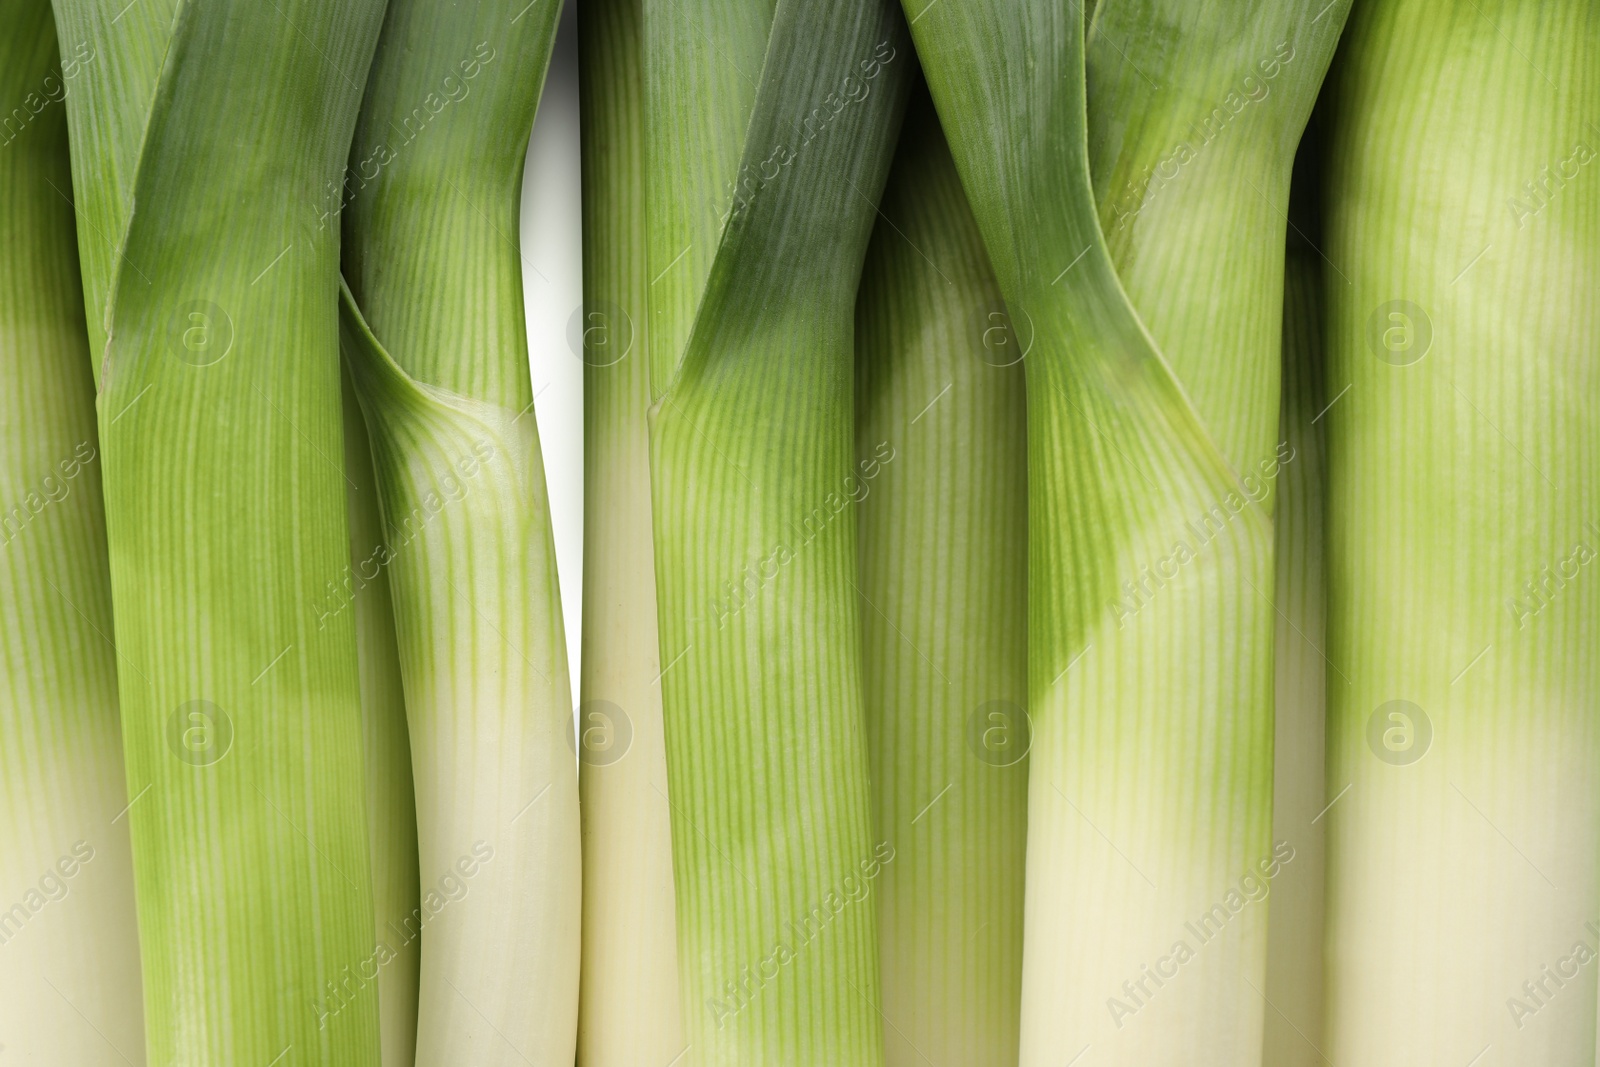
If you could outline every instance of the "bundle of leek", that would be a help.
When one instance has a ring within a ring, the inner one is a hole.
[[[921,1062],[1220,1066],[1479,1063],[1491,1050],[1563,1067],[1595,1060],[1600,757],[1592,505],[1600,192],[1588,182],[1600,17],[1575,0],[1500,9],[1407,0],[1363,7],[1323,111],[1330,133],[1299,145],[1349,6],[1347,0],[1257,0],[1243,24],[1188,0],[965,1],[675,0],[590,0],[583,9],[585,305],[570,331],[587,364],[587,651],[576,730],[522,306],[517,191],[560,9],[550,0],[54,0],[14,0],[0,16],[0,94],[25,101],[0,126],[0,872],[20,896],[0,900],[0,1050],[48,1063],[258,1064],[910,1067]],[[930,92],[916,87],[908,18]]]

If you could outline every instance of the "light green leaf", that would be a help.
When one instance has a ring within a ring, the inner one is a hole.
[[[1275,0],[1255,4],[1246,18],[1215,5],[1171,0],[1104,0],[1097,6],[1087,39],[1088,124],[1091,171],[1101,222],[1119,279],[1223,457],[1241,477],[1259,476],[1258,464],[1276,448],[1283,273],[1281,249],[1294,154],[1343,25],[1347,1]]]
[[[642,0],[645,31],[644,41],[646,190],[652,398],[659,398],[675,376],[718,252],[723,227],[735,204],[751,199],[750,175],[741,170],[759,85],[763,82],[777,0]]]
[[[63,79],[69,99],[70,129],[74,165],[72,179],[93,372],[98,387],[106,350],[109,304],[120,249],[127,227],[144,135],[171,34],[174,16],[182,0],[54,0],[55,19],[60,34]]]

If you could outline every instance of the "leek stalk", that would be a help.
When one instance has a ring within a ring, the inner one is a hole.
[[[714,0],[646,0],[645,88],[652,488],[662,693],[667,747],[686,1061],[708,1067],[756,1062],[875,1066],[883,1061],[872,885],[895,855],[894,841],[873,841],[862,707],[854,524],[844,510],[857,475],[853,435],[853,310],[858,280],[907,85],[911,59],[898,11],[878,0],[731,4]]]
[[[571,699],[543,467],[532,404],[517,223],[524,159],[559,14],[558,5],[493,0],[453,6],[397,0],[390,7],[350,155],[351,199],[344,216],[345,348],[371,439],[387,541],[382,562],[392,594],[411,742],[423,911],[416,1061],[420,1065],[562,1063],[573,1060],[578,997],[580,868],[576,767],[569,744]]]
[[[0,129],[0,784],[0,1026],[6,1059],[21,1063],[104,1065],[145,1062],[137,935],[117,694],[99,450],[74,236],[64,94],[76,90],[84,60],[61,62],[47,0],[27,0],[0,8],[0,98],[6,110]]]
[[[1270,898],[1263,1063],[1286,1067],[1315,1067],[1322,1062],[1325,825],[1326,685],[1341,679],[1326,663],[1326,600],[1323,499],[1326,491],[1323,286],[1325,269],[1320,249],[1321,127],[1314,114],[1295,161],[1284,272],[1281,438],[1292,458],[1279,471],[1275,511],[1276,567],[1274,777],[1273,838],[1292,842],[1296,855],[1273,882]]]
[[[1349,393],[1329,410],[1328,588],[1329,732],[1328,826],[1327,1055],[1333,1062],[1421,1067],[1472,1061],[1591,1066],[1596,1056],[1597,821],[1600,817],[1600,663],[1592,647],[1600,616],[1594,495],[1597,467],[1600,205],[1595,120],[1600,14],[1588,3],[1444,4],[1405,1],[1357,7],[1332,93],[1325,251],[1342,276],[1327,278],[1330,393]]]
[[[381,1052],[383,1067],[410,1067],[415,1058],[423,903],[418,868],[416,801],[404,694],[391,593],[379,561],[388,553],[370,444],[348,366],[343,373],[344,461],[351,560],[343,582],[330,583],[333,591],[323,610],[350,610],[356,627],[367,794],[368,845],[371,859],[374,903],[374,957],[366,966],[377,971]]]
[[[907,12],[954,155],[1013,321],[1034,340],[1029,360],[1030,706],[1033,716],[1020,1063],[1031,1066],[1093,1051],[1098,1063],[1247,1064],[1261,1061],[1267,886],[1293,852],[1271,841],[1273,568],[1270,485],[1284,462],[1276,448],[1283,214],[1293,153],[1336,38],[1341,5],[1268,4],[1243,32],[1194,5],[1100,2],[1094,9],[1086,61],[1081,10],[1008,1],[922,7],[912,0]]]
[[[886,1062],[890,1065],[1015,1063],[1019,1030],[1029,725],[1026,713],[1026,409],[1022,340],[1013,332],[928,95],[922,91],[908,113],[866,264],[857,308],[857,453],[863,644],[863,674],[878,839],[895,841],[898,855],[879,878],[879,928]]]
[[[356,634],[349,613],[319,617],[321,590],[349,561],[337,348],[337,234],[317,224],[315,195],[341,174],[382,15],[382,3],[183,3],[167,25],[158,4],[118,17],[114,4],[59,0],[56,13],[68,53],[84,42],[116,42],[117,61],[68,98],[89,320],[105,322],[105,351],[95,355],[119,672],[144,979],[147,1054],[156,1063],[272,1062],[292,1054],[306,1061],[375,1065],[379,1056],[376,989],[364,976],[374,957]],[[239,155],[239,130],[262,130],[247,157]],[[155,79],[148,58],[166,51]]]
[[[584,303],[575,347],[584,361],[585,562],[582,675],[578,733],[582,798],[584,874],[582,991],[580,996],[579,1061],[584,1067],[630,1067],[642,1063],[669,1064],[685,1050],[679,989],[669,796],[661,692],[649,468],[649,384],[642,56],[644,11],[640,0],[586,0],[579,13],[584,209]]]

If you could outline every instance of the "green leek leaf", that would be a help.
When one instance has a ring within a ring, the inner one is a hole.
[[[109,328],[108,311],[119,251],[127,228],[144,136],[180,0],[143,0],[131,5],[109,0],[52,0],[60,38],[64,81],[69,64],[74,72],[67,92],[73,171],[73,185],[85,301],[95,382],[99,384]]]

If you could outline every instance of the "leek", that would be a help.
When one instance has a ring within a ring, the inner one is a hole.
[[[60,60],[47,0],[25,0],[0,8],[0,99],[7,109],[0,131],[0,469],[0,783],[0,1025],[6,1061],[80,1065],[144,1064],[138,947],[116,688],[117,676],[93,395],[74,242],[64,96],[78,90],[87,52]]]
[[[878,0],[732,4],[707,0],[647,0],[645,7],[645,101],[652,487],[662,692],[669,778],[686,1061],[708,1067],[751,1062],[875,1065],[883,1061],[873,891],[896,842],[873,839],[862,710],[854,522],[843,511],[856,474],[852,425],[852,316],[856,287],[912,63],[898,11]]]
[[[583,824],[583,953],[578,1058],[583,1067],[634,1067],[638,1063],[668,1065],[685,1050],[679,992],[669,794],[661,700],[651,511],[647,410],[651,401],[648,363],[642,52],[644,11],[640,0],[588,0],[579,12],[580,92],[584,195],[584,299],[575,348],[584,360],[585,559],[582,673],[578,731]]]
[[[371,438],[387,541],[381,562],[391,589],[410,733],[424,917],[415,1059],[421,1065],[567,1063],[573,1059],[578,996],[580,864],[576,769],[569,747],[570,695],[553,547],[529,372],[517,224],[523,162],[559,13],[558,5],[494,0],[455,6],[399,0],[391,3],[350,155],[353,179],[344,218],[345,348]]]
[[[119,61],[68,99],[89,319],[107,327],[97,395],[117,636],[124,670],[119,671],[150,1061],[160,1063],[379,1062],[376,990],[359,976],[375,957],[355,628],[348,613],[319,619],[317,600],[349,560],[337,358],[337,235],[319,227],[309,197],[340,175],[382,15],[382,3],[182,3],[168,28],[159,5],[115,15],[116,4],[57,0],[64,50],[91,41],[118,42]],[[146,61],[171,32],[157,80]],[[240,130],[261,129],[249,155],[239,155]]]
[[[1321,1062],[1323,965],[1324,815],[1329,799],[1325,790],[1325,688],[1329,678],[1340,681],[1324,661],[1326,622],[1323,537],[1326,480],[1322,430],[1327,402],[1323,381],[1323,266],[1318,206],[1321,189],[1320,123],[1314,117],[1295,160],[1284,277],[1281,437],[1290,458],[1279,472],[1275,513],[1276,563],[1274,785],[1273,838],[1294,843],[1295,856],[1272,883],[1269,918],[1263,1063],[1287,1067],[1315,1067]]]
[[[530,378],[518,196],[561,5],[553,0],[52,0],[10,0],[0,36],[0,776],[0,1056],[54,1064],[689,1067],[983,1064],[1223,1067],[1584,1065],[1600,1053],[1600,794],[1594,504],[1600,120],[1591,114],[1600,19],[1590,5],[1394,0],[1360,7],[1335,78],[1322,86],[1351,1],[895,0],[588,0],[582,11],[583,298],[566,340],[584,363],[587,497],[581,698],[574,720],[550,501]]]
[[[1086,62],[1080,10],[1006,0],[922,7],[913,0],[907,11],[935,100],[1013,321],[1034,338],[1029,360],[1030,706],[1033,717],[1020,1063],[1029,1066],[1087,1054],[1100,1063],[1256,1064],[1261,1058],[1266,911],[1260,904],[1293,848],[1271,841],[1273,567],[1270,486],[1283,462],[1276,448],[1283,214],[1293,152],[1336,38],[1341,5],[1267,4],[1244,30],[1194,5],[1098,3]],[[1219,111],[1226,117],[1207,142],[1204,122]],[[1271,92],[1256,90],[1274,69]]]
[[[1594,124],[1600,21],[1592,5],[1566,1],[1534,5],[1401,2],[1357,7],[1334,88],[1325,252],[1343,276],[1328,278],[1329,391],[1349,393],[1328,411],[1328,642],[1329,766],[1326,1056],[1339,1064],[1594,1063],[1596,1038],[1595,920],[1600,899],[1594,850],[1600,806],[1595,634],[1600,611],[1595,510],[1600,193]]]
[[[909,111],[868,257],[858,302],[857,432],[859,522],[864,684],[878,838],[896,842],[898,858],[880,875],[879,916],[886,1062],[892,1066],[1016,1063],[1020,1001],[1029,724],[1026,714],[1026,415],[1023,377],[1026,339],[1012,329],[931,105],[924,91]]]

